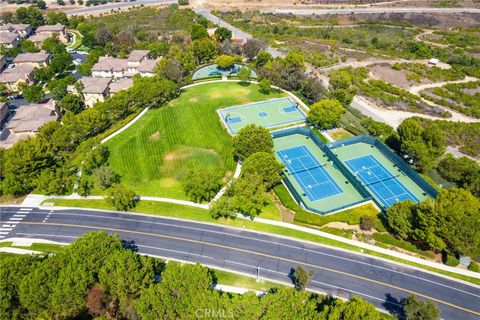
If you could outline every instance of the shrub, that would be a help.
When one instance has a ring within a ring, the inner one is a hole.
[[[444,252],[442,258],[443,261],[445,265],[454,267],[458,265],[459,263],[459,261],[455,255],[450,253]]]
[[[207,202],[213,199],[217,192],[221,189],[222,183],[220,174],[211,170],[207,170],[203,169],[203,170],[190,171],[184,178],[184,190],[187,195],[192,201],[200,203],[205,201]]]
[[[360,218],[360,226],[361,230],[368,231],[375,228],[376,226],[375,219],[374,217],[369,215],[365,215]]]
[[[475,272],[480,272],[480,267],[478,263],[472,261],[468,267],[468,270]]]
[[[116,185],[108,189],[106,199],[107,203],[117,210],[120,211],[127,211],[135,207],[137,201],[135,192],[120,185]]]

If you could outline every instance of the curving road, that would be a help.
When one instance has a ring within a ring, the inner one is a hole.
[[[18,237],[39,238],[68,243],[89,230],[101,230],[111,233],[118,233],[123,239],[134,240],[140,252],[148,254],[200,263],[214,267],[219,267],[254,275],[259,272],[261,277],[279,281],[289,282],[289,274],[299,263],[314,271],[314,278],[311,288],[347,298],[357,294],[380,308],[389,309],[396,309],[400,300],[411,294],[437,303],[441,309],[443,319],[478,319],[480,315],[480,287],[459,282],[428,273],[389,263],[362,255],[277,236],[262,234],[235,228],[144,215],[71,209],[45,210],[34,208],[1,207],[1,238]]]

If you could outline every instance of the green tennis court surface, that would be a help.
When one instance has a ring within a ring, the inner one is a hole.
[[[286,136],[274,138],[274,149],[279,160],[285,164],[285,176],[288,181],[287,185],[291,193],[296,195],[296,197],[307,209],[321,213],[328,213],[365,200],[361,195],[342,173],[338,170],[329,158],[315,142],[309,137],[303,134],[297,133]]]
[[[426,192],[392,162],[378,149],[374,146],[363,142],[360,142],[337,147],[331,150],[362,183],[369,192],[386,208],[399,201],[410,200],[416,202],[422,201],[429,197]]]
[[[289,98],[280,98],[259,102],[217,110],[222,121],[228,129],[231,134],[235,135],[240,129],[249,124],[255,124],[266,128],[270,128],[290,124],[297,123],[305,121],[306,117],[305,113]]]

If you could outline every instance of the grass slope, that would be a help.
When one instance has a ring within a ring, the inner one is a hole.
[[[222,126],[216,110],[220,108],[284,96],[284,94],[274,93],[267,95],[260,93],[257,85],[242,86],[237,83],[206,83],[186,90],[181,96],[164,107],[150,110],[137,122],[120,135],[106,143],[110,151],[110,166],[122,176],[122,183],[136,191],[139,195],[158,196],[187,199],[182,188],[181,179],[188,171],[204,167],[213,168],[223,173],[228,177],[233,173],[236,165],[232,156],[232,140]]]

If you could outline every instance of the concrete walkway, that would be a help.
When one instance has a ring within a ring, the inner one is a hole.
[[[408,261],[419,264],[454,273],[461,274],[480,279],[480,273],[448,266],[416,257],[395,251],[358,241],[352,240],[339,236],[324,232],[318,230],[284,222],[260,218],[256,217],[252,221],[256,222],[271,225],[292,229],[320,236],[341,242],[347,244],[369,250],[395,257]],[[251,218],[238,214],[237,215],[238,218],[248,220],[252,220]],[[385,261],[392,262],[391,260],[377,257],[375,259],[381,259]],[[340,247],[336,249],[342,250]],[[424,271],[426,270],[422,269],[420,270]]]

